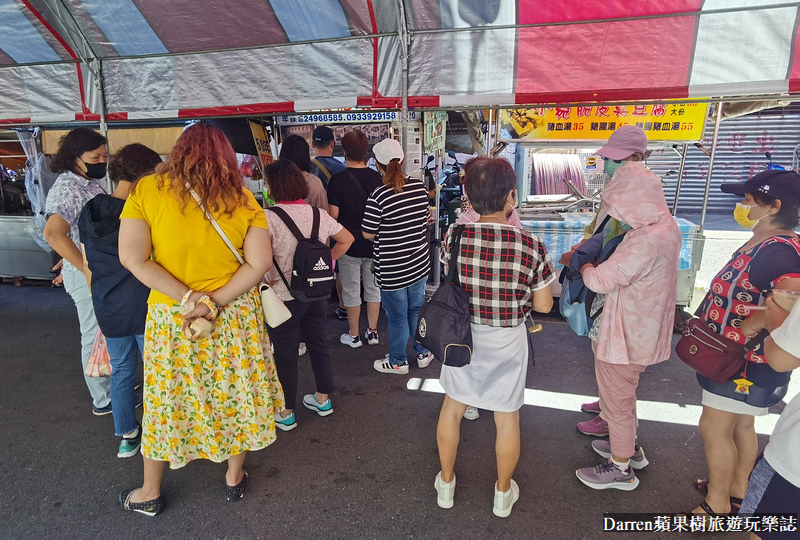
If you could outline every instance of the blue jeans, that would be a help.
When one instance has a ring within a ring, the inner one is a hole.
[[[116,436],[120,437],[136,429],[137,425],[135,414],[136,400],[134,392],[138,360],[143,351],[144,335],[140,335],[117,338],[106,337],[106,342],[112,369],[110,380],[111,384],[110,389],[112,412]]]
[[[381,290],[381,302],[387,317],[387,323],[390,345],[389,361],[394,365],[398,365],[407,362],[406,346],[410,336],[413,340],[416,330],[419,312],[425,301],[426,276],[415,283],[405,288],[391,291]],[[414,340],[413,345],[414,352],[418,354],[429,352]]]

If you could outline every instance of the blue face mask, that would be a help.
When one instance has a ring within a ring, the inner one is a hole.
[[[606,159],[604,157],[604,171],[609,177],[613,177],[613,176],[617,169],[618,169],[626,164],[626,162],[622,160],[618,160]]]

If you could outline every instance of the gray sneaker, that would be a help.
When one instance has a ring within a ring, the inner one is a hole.
[[[610,460],[603,460],[603,462],[597,466],[578,469],[576,475],[580,481],[589,487],[595,489],[618,489],[626,491],[632,491],[638,486],[639,481],[634,472],[633,467],[628,467],[627,471],[623,472]]]
[[[633,469],[640,470],[649,465],[649,462],[646,458],[643,450],[637,443],[635,446],[635,454],[630,459],[630,465]],[[593,450],[604,458],[610,459],[612,454],[610,448],[610,441],[603,439],[598,440],[594,440],[591,445]]]

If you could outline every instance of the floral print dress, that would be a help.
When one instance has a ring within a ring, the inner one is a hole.
[[[145,333],[144,367],[145,371],[142,453],[148,458],[169,462],[171,468],[177,469],[198,458],[219,462],[246,451],[260,450],[275,441],[276,435],[273,415],[284,408],[284,400],[264,323],[260,297],[255,289],[248,292],[221,309],[212,334],[208,339],[193,342],[185,339],[181,331],[182,319],[178,306],[150,303]]]

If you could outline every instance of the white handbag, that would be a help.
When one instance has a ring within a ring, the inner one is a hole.
[[[262,282],[259,286],[265,320],[269,327],[275,328],[287,321],[292,317],[290,310],[286,307],[284,303],[270,286]]]
[[[262,302],[262,308],[265,320],[269,327],[275,328],[290,319],[292,315],[290,311],[270,286],[263,282],[259,284],[259,290]],[[187,184],[190,193],[225,243],[235,256],[240,264],[244,264],[244,260],[219,225],[215,219],[204,207],[200,198],[196,192]]]

